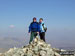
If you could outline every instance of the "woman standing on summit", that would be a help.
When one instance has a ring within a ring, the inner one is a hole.
[[[47,31],[47,27],[45,25],[43,21],[43,18],[40,18],[39,22],[40,30],[40,34],[39,32],[40,38],[41,40],[45,41],[45,32]]]

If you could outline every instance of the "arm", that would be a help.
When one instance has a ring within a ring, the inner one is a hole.
[[[47,28],[45,24],[44,23],[44,28]]]
[[[47,28],[44,23],[44,27],[45,33],[47,30]]]
[[[31,25],[30,23],[29,30],[28,32],[30,33],[31,31]]]
[[[40,32],[40,25],[38,23],[38,32]]]

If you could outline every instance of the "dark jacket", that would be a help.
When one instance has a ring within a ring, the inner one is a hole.
[[[40,28],[38,22],[32,22],[29,27],[29,32],[39,32],[40,30]]]

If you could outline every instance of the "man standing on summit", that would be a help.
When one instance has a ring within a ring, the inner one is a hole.
[[[40,28],[36,18],[34,16],[33,21],[30,25],[29,28],[29,33],[31,33],[30,39],[29,43],[30,43],[34,40],[32,39],[35,38],[39,33]]]

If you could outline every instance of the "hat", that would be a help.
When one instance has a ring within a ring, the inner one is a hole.
[[[40,20],[43,20],[43,18],[40,18]]]
[[[34,17],[33,20],[36,20],[36,17]]]

